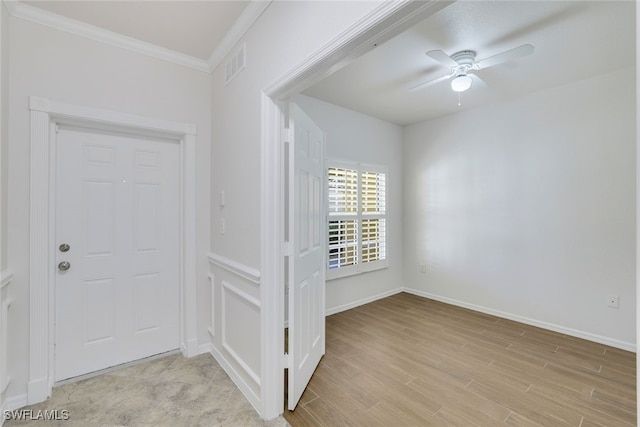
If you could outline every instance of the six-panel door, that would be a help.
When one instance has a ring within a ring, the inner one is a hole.
[[[179,229],[179,143],[61,126],[56,138],[55,231],[55,377],[57,381],[179,348]]]

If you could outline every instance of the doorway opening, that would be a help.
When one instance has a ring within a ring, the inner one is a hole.
[[[260,413],[263,419],[275,418],[283,412],[284,383],[282,372],[288,364],[282,356],[284,345],[284,324],[285,268],[283,260],[284,210],[283,144],[287,111],[287,102],[303,90],[382,43],[446,6],[449,2],[428,1],[424,2],[387,3],[381,5],[355,25],[288,72],[273,84],[263,90],[262,99],[261,182],[261,275],[262,279],[261,296],[262,307],[261,320],[264,339],[261,345],[262,355],[262,367]]]

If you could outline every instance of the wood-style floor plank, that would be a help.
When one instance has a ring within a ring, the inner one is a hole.
[[[408,294],[403,293],[327,317],[326,322],[326,353],[295,411],[285,410],[285,417],[292,426],[494,426],[501,425],[524,426],[634,426],[636,421],[636,357],[634,353]]]

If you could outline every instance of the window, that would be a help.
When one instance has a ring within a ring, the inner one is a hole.
[[[327,173],[328,187],[328,264],[327,279],[331,279],[387,267],[388,263],[386,253],[386,167],[330,161]]]

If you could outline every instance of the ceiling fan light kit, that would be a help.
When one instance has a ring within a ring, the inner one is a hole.
[[[471,50],[466,50],[460,51],[449,56],[441,50],[430,50],[425,54],[450,69],[450,73],[432,80],[422,83],[410,89],[412,91],[422,89],[433,85],[445,80],[451,79],[450,84],[452,90],[459,93],[467,90],[471,88],[473,80],[470,75],[473,74],[477,80],[479,77],[473,72],[479,70],[488,68],[496,65],[532,54],[535,48],[530,44],[525,44],[481,60],[476,62],[476,52]]]
[[[471,88],[472,84],[472,78],[464,73],[463,75],[459,75],[451,81],[451,87],[453,91],[458,92],[463,92]]]

